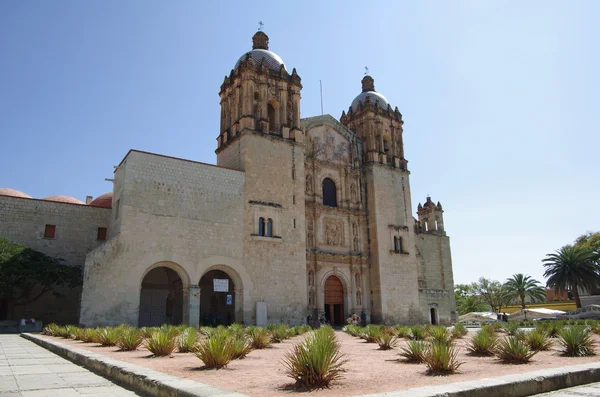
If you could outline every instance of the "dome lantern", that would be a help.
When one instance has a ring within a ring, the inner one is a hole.
[[[268,44],[269,38],[264,32],[260,31],[259,31],[252,37],[253,43],[253,50],[259,49],[268,50]]]

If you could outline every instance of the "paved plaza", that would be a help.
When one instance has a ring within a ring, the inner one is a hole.
[[[576,387],[565,389],[547,393],[541,394],[536,395],[536,397],[585,397],[600,396],[600,383],[594,383],[592,384],[584,385]]]
[[[132,397],[141,395],[118,386],[110,381],[64,359],[33,343],[17,335],[0,335],[0,397],[78,397],[82,396],[105,397]]]

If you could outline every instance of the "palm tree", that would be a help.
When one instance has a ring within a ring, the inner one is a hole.
[[[477,296],[472,295],[468,295],[460,298],[457,302],[457,308],[460,315],[472,312],[478,312],[489,311],[489,306],[484,302]]]
[[[581,303],[578,288],[582,288],[588,290],[592,290],[600,285],[600,264],[595,261],[596,255],[588,249],[567,245],[556,251],[556,253],[548,254],[546,259],[542,261],[545,268],[544,277],[548,277],[547,284],[548,287],[552,287],[556,290],[571,290],[574,296],[577,308],[581,308]]]
[[[525,309],[525,301],[526,297],[530,297],[534,301],[541,301],[545,300],[545,289],[541,286],[539,281],[533,279],[529,276],[528,277],[521,273],[514,275],[506,281],[504,285],[509,299],[520,299],[522,309]]]

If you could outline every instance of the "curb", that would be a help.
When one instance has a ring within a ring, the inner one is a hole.
[[[518,374],[462,382],[458,382],[442,385],[421,387],[398,391],[363,395],[358,397],[478,397],[482,396],[489,397],[524,397],[592,383],[600,382],[600,362],[540,370]]]
[[[243,394],[220,389],[194,381],[180,378],[136,365],[109,358],[103,355],[78,349],[62,343],[47,340],[25,332],[21,337],[25,338],[58,355],[109,379],[117,382],[134,390],[151,396],[180,397],[247,397]]]

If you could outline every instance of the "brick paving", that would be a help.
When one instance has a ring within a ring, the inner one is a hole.
[[[79,397],[83,396],[104,397],[132,397],[141,395],[114,384],[110,381],[64,359],[33,343],[17,335],[0,335],[0,397]]]

